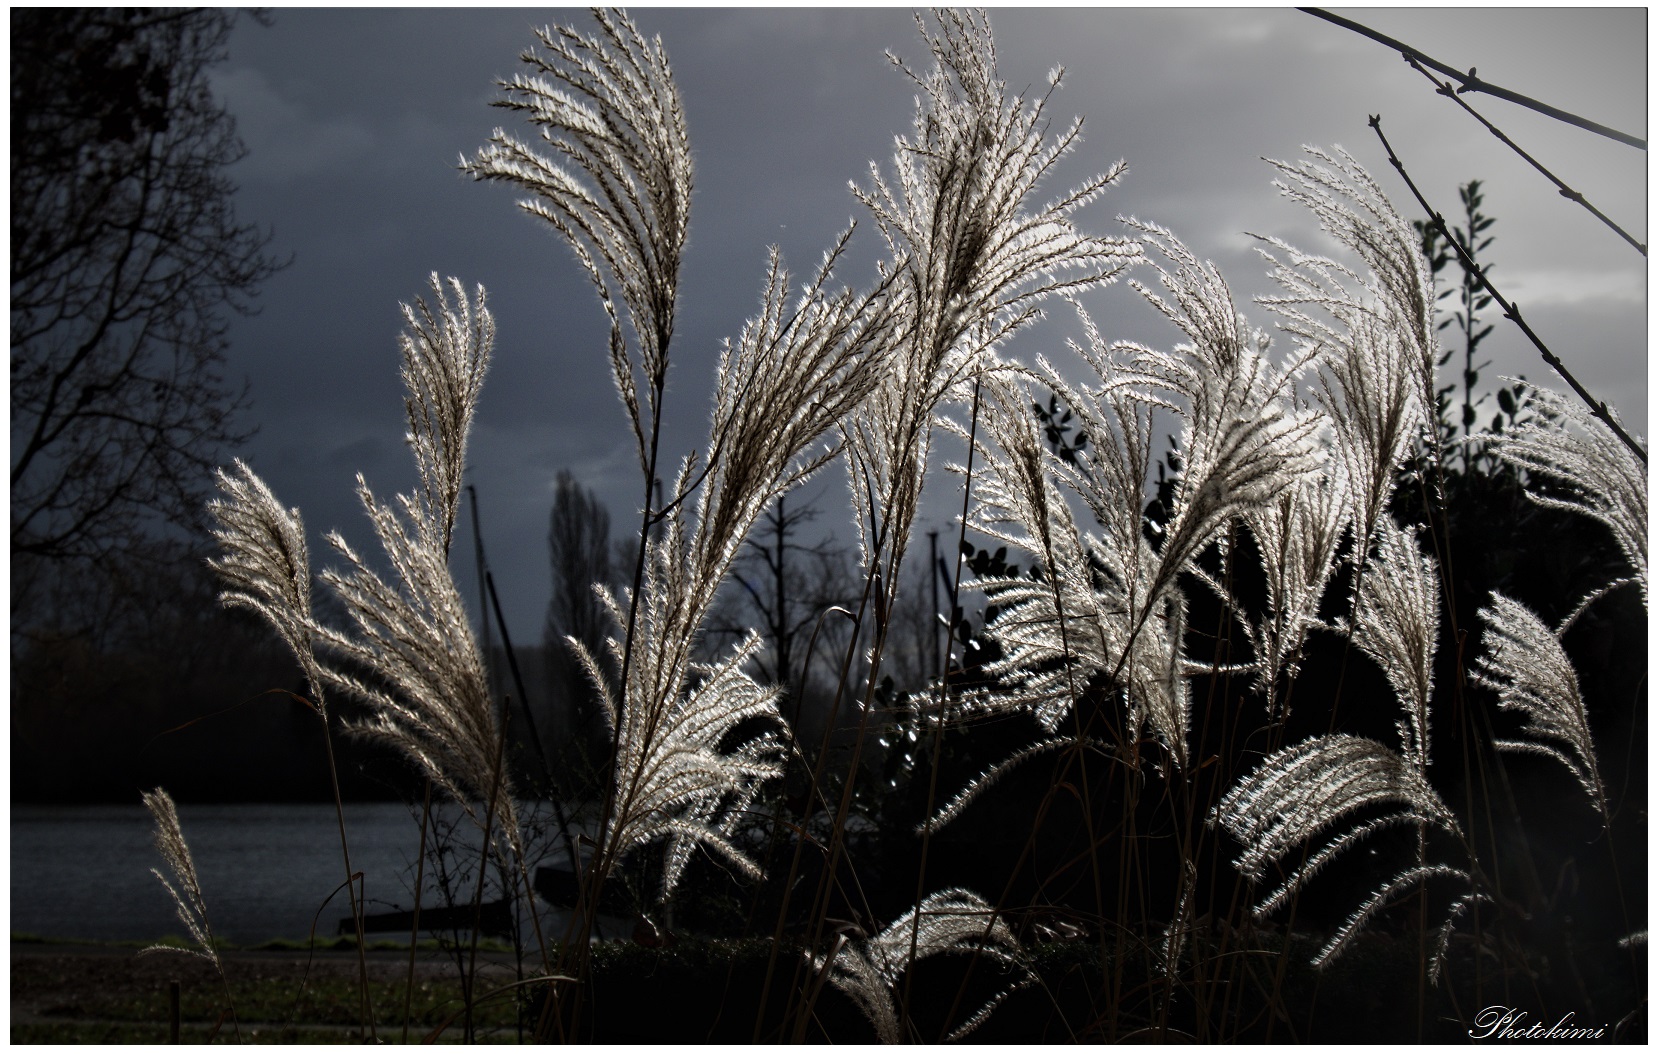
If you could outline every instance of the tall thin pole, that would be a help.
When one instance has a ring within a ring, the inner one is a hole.
[[[475,545],[475,556],[479,593],[479,609],[481,618],[484,659],[493,685],[499,683],[495,675],[495,666],[491,630],[490,610],[487,590],[485,557],[479,521],[476,491],[473,485],[469,484],[467,490],[469,497]],[[504,720],[506,717],[506,700],[504,699]]]
[[[931,549],[929,578],[931,583],[932,612],[930,621],[932,632],[932,670],[941,670],[941,658],[939,636],[939,584],[935,571],[939,562],[938,549],[938,530],[930,530],[928,534]]]

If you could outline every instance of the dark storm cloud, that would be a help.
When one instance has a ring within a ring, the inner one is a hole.
[[[402,439],[397,304],[422,294],[431,271],[487,286],[499,336],[470,452],[489,551],[516,642],[535,641],[548,591],[544,536],[554,474],[567,468],[604,498],[621,533],[637,518],[639,475],[606,367],[602,317],[564,245],[516,209],[506,188],[470,184],[455,165],[514,115],[488,107],[496,77],[513,73],[534,25],[587,20],[574,11],[278,10],[273,27],[240,26],[217,83],[252,153],[236,170],[241,214],[269,226],[296,263],[268,285],[262,314],[233,329],[232,370],[250,376],[260,434],[243,453],[288,504],[300,506],[315,534],[338,526],[357,547],[373,549],[351,489],[358,471],[385,497],[415,482]],[[1437,207],[1457,212],[1456,183],[1484,177],[1495,226],[1494,275],[1548,340],[1633,423],[1645,420],[1643,261],[1557,195],[1387,49],[1292,10],[1102,10],[994,11],[1002,72],[1012,90],[1041,90],[1052,65],[1069,71],[1052,113],[1087,117],[1086,138],[1051,186],[1053,194],[1125,157],[1131,172],[1081,217],[1087,228],[1114,232],[1120,213],[1164,224],[1225,269],[1243,305],[1265,286],[1248,230],[1325,251],[1329,245],[1272,188],[1263,156],[1296,159],[1301,144],[1345,144],[1403,207],[1411,202],[1364,122],[1374,112]],[[636,13],[643,30],[663,35],[683,93],[696,157],[696,193],[672,372],[665,450],[677,457],[701,446],[716,352],[756,306],[767,245],[780,244],[794,273],[811,272],[831,238],[859,209],[846,188],[909,127],[913,88],[884,58],[885,48],[926,67],[908,11],[647,10]],[[1624,129],[1644,132],[1644,11],[1347,11],[1454,65]],[[1644,154],[1573,131],[1489,98],[1473,103],[1632,229],[1645,223]],[[1091,299],[1105,333],[1165,345],[1174,338],[1123,285]],[[1496,328],[1494,371],[1547,373],[1514,336]],[[1072,328],[1063,309],[1010,352],[1055,354]],[[868,281],[876,244],[865,234],[840,276],[851,285]],[[829,476],[825,521],[840,520],[841,482]],[[949,503],[938,500],[925,516],[945,520]]]

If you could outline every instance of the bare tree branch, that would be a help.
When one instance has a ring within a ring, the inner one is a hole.
[[[1574,190],[1463,100],[1451,82],[1440,81],[1413,56],[1407,56],[1409,64],[1434,84],[1438,93],[1452,100],[1556,186],[1561,196],[1581,205],[1614,232],[1643,255],[1648,255],[1645,246],[1588,201],[1582,193]]]
[[[1436,60],[1412,47],[1361,24],[1318,8],[1300,8],[1300,10],[1374,40],[1399,52],[1409,61],[1417,60],[1460,82],[1459,92],[1475,91],[1494,96],[1526,107],[1548,116],[1642,150],[1647,148],[1645,139],[1618,131],[1504,88],[1486,82],[1477,77],[1475,66],[1465,73]]]
[[[214,10],[124,12],[38,9],[12,13],[11,323],[12,553],[57,560],[128,550],[151,518],[189,523],[198,515],[220,450],[248,438],[234,418],[247,404],[247,392],[224,377],[227,313],[252,313],[258,285],[282,265],[265,254],[269,235],[237,221],[225,168],[245,155],[232,119],[211,95],[207,71],[222,58],[235,15]]]

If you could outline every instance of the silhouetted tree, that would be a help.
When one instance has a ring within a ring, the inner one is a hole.
[[[216,9],[162,10],[14,9],[11,14],[11,497],[11,552],[49,560],[103,555],[131,548],[150,518],[194,523],[221,448],[247,438],[234,419],[247,397],[223,373],[228,312],[250,313],[258,285],[281,265],[265,254],[269,236],[237,221],[226,167],[245,155],[231,117],[210,94],[209,69],[221,60],[236,15]]]

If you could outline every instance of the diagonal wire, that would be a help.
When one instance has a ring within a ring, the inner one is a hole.
[[[1553,354],[1523,319],[1516,303],[1506,300],[1460,244],[1453,237],[1440,214],[1433,209],[1410,177],[1404,165],[1394,152],[1383,131],[1379,115],[1370,115],[1369,124],[1384,146],[1390,162],[1401,175],[1438,232],[1454,250],[1464,270],[1479,281],[1491,297],[1502,306],[1504,316],[1514,322],[1540,353],[1543,358],[1591,409],[1594,415],[1608,427],[1632,451],[1642,464],[1649,465],[1645,451],[1611,416],[1604,402],[1596,399],[1568,370],[1557,356]]]
[[[1438,94],[1446,96],[1485,126],[1488,130],[1555,185],[1562,196],[1581,205],[1634,248],[1642,255],[1648,255],[1646,245],[1641,243],[1588,201],[1583,194],[1571,188],[1460,97],[1452,82],[1440,81],[1412,55],[1405,53],[1404,57],[1411,67],[1420,72],[1436,86]]]
[[[1304,12],[1367,37],[1400,52],[1406,58],[1415,59],[1460,82],[1459,92],[1474,91],[1491,95],[1527,107],[1545,115],[1642,150],[1646,149],[1646,141],[1639,137],[1618,131],[1523,95],[1484,81],[1477,77],[1475,67],[1464,73],[1435,59],[1412,47],[1361,24],[1318,8],[1298,8]]]

